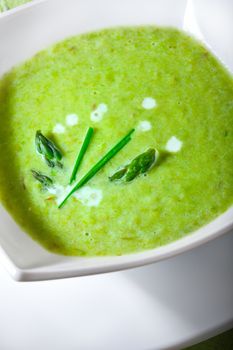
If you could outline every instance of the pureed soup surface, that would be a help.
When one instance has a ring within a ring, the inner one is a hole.
[[[70,38],[42,52],[4,76],[0,84],[0,194],[2,203],[25,231],[51,251],[68,255],[118,255],[153,248],[176,240],[206,224],[223,212],[233,204],[233,88],[232,79],[216,59],[199,43],[178,30],[166,28],[140,27],[110,29]],[[82,188],[69,198],[62,208],[58,209],[59,198],[69,191],[69,179],[77,156],[89,125],[95,128],[94,134],[77,174],[77,181],[131,129],[135,128],[131,141]],[[144,174],[127,183],[123,181],[109,181],[110,175],[149,148],[169,151],[167,157]],[[54,141],[63,153],[63,168],[50,168],[35,150],[35,132],[40,129],[44,135]],[[53,179],[54,187],[49,191],[43,190],[38,182],[32,176],[31,169],[37,170]]]

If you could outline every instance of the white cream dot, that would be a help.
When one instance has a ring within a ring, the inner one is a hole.
[[[147,97],[145,98],[144,98],[142,102],[142,106],[143,108],[148,110],[151,109],[155,108],[157,104],[155,99],[151,97]]]
[[[102,190],[98,189],[91,188],[90,186],[84,186],[79,190],[72,195],[72,196],[78,200],[84,205],[90,207],[97,207],[101,201],[103,197]],[[56,197],[56,202],[58,205],[63,202],[63,201],[68,194],[69,194],[73,187],[69,185],[65,187],[59,184],[54,184],[52,187],[48,188],[48,192]]]
[[[139,131],[144,132],[148,131],[152,129],[152,126],[150,122],[146,120],[142,121],[140,121],[137,128],[138,130]]]
[[[101,121],[104,115],[108,110],[108,108],[106,104],[102,103],[100,104],[99,104],[95,110],[91,112],[90,118],[93,122],[97,122]]]
[[[66,116],[66,124],[69,126],[73,126],[77,124],[78,122],[78,118],[77,114],[70,114]]]
[[[60,134],[65,132],[65,128],[62,124],[58,123],[54,126],[53,130],[53,134],[54,133]]]
[[[90,119],[94,122],[98,122],[101,121],[103,117],[102,113],[100,113],[96,110],[92,112],[91,113]]]
[[[86,187],[82,187],[81,189],[74,193],[74,197],[79,200],[82,204],[90,207],[94,207],[98,206],[101,201],[103,197],[102,192],[100,189],[94,189],[89,186],[84,186]]]
[[[166,145],[166,150],[170,152],[175,152],[173,153],[180,151],[182,147],[182,141],[181,141],[174,136],[172,136],[168,141]]]
[[[69,184],[67,187],[65,187],[59,184],[54,184],[53,186],[48,188],[48,192],[56,197],[56,201],[58,205],[63,201],[68,194],[72,188]]]
[[[108,110],[108,108],[106,104],[102,103],[100,103],[97,108],[99,112],[106,113]]]

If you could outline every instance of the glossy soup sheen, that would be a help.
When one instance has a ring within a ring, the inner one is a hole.
[[[67,255],[119,255],[154,248],[176,240],[208,223],[226,210],[233,203],[233,89],[232,78],[217,60],[199,43],[180,31],[169,28],[143,27],[133,28],[129,27],[105,30],[70,38],[36,55],[4,76],[0,84],[0,196],[3,204],[23,229],[50,251]],[[32,176],[30,169],[36,169],[53,178],[56,184],[67,186],[75,160],[88,126],[93,126],[95,130],[93,138],[77,175],[78,180],[122,137],[132,128],[136,128],[131,141],[85,186],[102,194],[97,206],[90,206],[84,201],[71,197],[62,208],[58,209],[56,198],[42,189]],[[178,152],[171,153],[162,163],[154,166],[146,176],[140,176],[129,183],[109,181],[108,177],[116,170],[150,147],[163,150],[173,136],[183,144]],[[63,169],[50,169],[35,151],[34,141],[36,130],[40,130],[61,148],[63,155]],[[92,121],[89,115],[101,105],[106,107],[101,121]],[[78,123],[72,126],[66,124],[66,116],[72,114],[78,115]]]

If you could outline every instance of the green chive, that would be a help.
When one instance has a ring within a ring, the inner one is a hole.
[[[133,129],[124,137],[109,151],[100,159],[74,187],[60,204],[57,208],[61,208],[65,203],[70,196],[79,189],[87,183],[103,166],[121,150],[131,139],[131,135],[134,131],[136,129]]]
[[[70,186],[75,179],[76,179],[76,175],[83,158],[86,152],[91,140],[94,130],[92,127],[89,127],[79,153],[75,162],[75,163],[70,180]]]

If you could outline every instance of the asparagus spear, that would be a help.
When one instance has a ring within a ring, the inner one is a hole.
[[[42,173],[39,172],[34,170],[31,170],[33,177],[39,182],[40,182],[43,187],[44,188],[46,189],[52,186],[53,184],[53,180],[47,176],[42,174]]]
[[[135,158],[126,166],[115,173],[111,176],[109,178],[110,181],[116,181],[121,179],[125,181],[125,182],[129,182],[136,178],[138,175],[143,174],[149,171],[149,170],[156,162],[158,158],[159,153],[157,150],[150,148],[145,152],[139,155]]]
[[[60,162],[61,158],[62,160],[62,155],[60,151],[57,147],[52,141],[48,139],[38,130],[36,133],[35,139],[35,143],[36,149],[39,154],[43,156],[47,164],[51,167],[58,166],[62,167],[62,165]]]
[[[139,175],[142,174],[146,173],[152,166],[155,162],[156,158],[156,153],[155,149],[148,149],[147,151],[141,154],[131,161],[131,162],[128,167],[125,177],[125,181],[127,182],[131,181]]]
[[[125,168],[123,168],[114,173],[113,175],[109,177],[109,180],[112,181],[120,180],[125,174],[127,170],[126,166]]]

